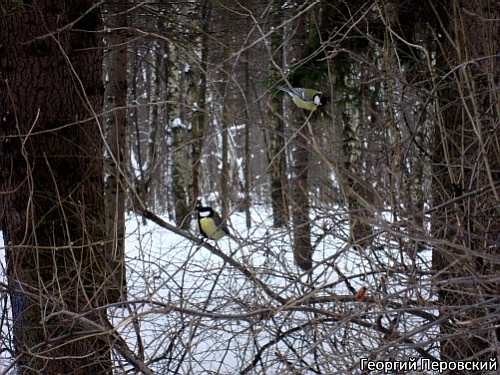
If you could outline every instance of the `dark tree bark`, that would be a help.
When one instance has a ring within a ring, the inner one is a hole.
[[[309,186],[308,181],[310,153],[307,143],[311,136],[309,131],[310,125],[304,115],[299,109],[294,107],[292,124],[294,124],[293,132],[294,132],[293,166],[292,167],[294,179],[293,183],[291,209],[293,225],[293,249],[294,259],[297,265],[302,269],[306,271],[312,269],[312,257],[313,249],[311,243],[311,225],[309,215],[310,206],[309,199]],[[308,22],[306,13],[302,13],[295,21],[294,42],[290,52],[291,57],[293,62],[300,62],[307,58],[308,38]],[[302,79],[298,82],[300,75],[296,74],[299,78],[291,77],[292,84],[301,87],[308,87],[308,81]],[[304,1],[297,1],[297,10],[300,11],[304,4]]]
[[[87,318],[98,320],[98,314],[93,309],[102,305],[106,299],[103,283],[108,271],[103,245],[106,240],[104,233],[102,147],[101,131],[96,116],[102,108],[102,52],[101,15],[92,1],[39,1],[24,3],[23,7],[9,8],[13,3],[1,4],[5,14],[0,19],[2,84],[1,101],[0,188],[4,197],[4,208],[1,220],[5,242],[14,321],[14,340],[20,374],[110,374],[109,344],[105,337],[90,331],[77,320],[67,319],[57,313],[64,310],[85,314]]]
[[[274,95],[268,100],[269,116],[268,149],[269,169],[271,190],[270,194],[273,214],[273,226],[277,228],[285,226],[288,221],[288,194],[286,180],[286,164],[285,145],[282,96]],[[270,42],[272,54],[274,61],[270,63],[271,78],[272,82],[278,82],[281,78],[279,69],[283,64],[283,29],[278,29],[270,35]],[[276,27],[282,22],[281,1],[277,1],[273,3],[274,10],[272,18],[273,24],[269,27]]]
[[[284,124],[281,118],[274,115],[276,113],[282,116],[282,106],[281,101],[278,97],[274,97],[269,100],[270,110],[269,123],[270,129],[268,138],[269,172],[270,176],[271,200],[273,216],[273,226],[276,228],[285,226],[288,221],[288,191],[286,181],[286,169],[287,171],[285,152]]]
[[[105,56],[106,74],[108,78],[105,89],[106,130],[105,171],[107,178],[105,182],[105,193],[106,235],[111,240],[106,243],[106,253],[114,276],[114,287],[109,290],[108,294],[109,302],[116,302],[126,299],[125,258],[124,240],[125,234],[125,198],[126,188],[124,172],[125,171],[127,114],[126,104],[127,96],[127,12],[127,1],[121,2],[109,2],[105,4],[105,22],[109,31],[105,39],[107,49]]]

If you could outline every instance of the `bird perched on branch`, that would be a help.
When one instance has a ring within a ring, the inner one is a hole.
[[[210,207],[199,207],[196,209],[197,213],[197,217],[196,226],[198,231],[206,238],[212,239],[217,241],[226,235],[234,240],[238,241],[230,232],[226,225],[218,214]]]
[[[293,101],[297,107],[310,111],[314,111],[318,108],[322,107],[328,102],[329,96],[319,91],[313,89],[299,88],[291,88],[284,86],[276,86],[276,88],[287,93],[292,97]]]

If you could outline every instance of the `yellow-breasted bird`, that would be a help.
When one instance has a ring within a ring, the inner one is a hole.
[[[231,238],[237,241],[237,240],[230,232],[226,225],[222,220],[220,216],[210,207],[197,207],[197,218],[196,225],[197,229],[203,236],[203,237],[215,240],[218,240],[227,235]]]
[[[276,88],[287,93],[292,97],[293,101],[297,107],[310,111],[313,111],[325,105],[329,99],[328,95],[319,91],[313,89],[299,88],[291,88],[284,86],[276,86]]]

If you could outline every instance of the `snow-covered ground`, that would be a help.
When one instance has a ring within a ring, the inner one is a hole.
[[[288,304],[282,305],[254,281],[237,269],[206,249],[151,223],[142,226],[141,218],[130,218],[127,225],[128,233],[127,241],[129,301],[142,301],[127,309],[111,310],[114,322],[136,352],[142,345],[152,369],[160,372],[237,374],[258,357],[265,369],[275,373],[283,370],[283,361],[276,357],[279,352],[300,368],[300,358],[306,363],[315,363],[317,354],[334,346],[343,357],[330,356],[331,371],[346,371],[345,363],[357,364],[360,357],[366,357],[374,349],[380,347],[379,334],[349,320],[358,315],[360,320],[374,324],[377,319],[385,326],[398,317],[398,324],[416,343],[433,337],[429,330],[411,333],[421,323],[417,317],[404,315],[405,302],[429,297],[430,285],[422,287],[420,277],[410,278],[402,269],[402,262],[411,266],[412,262],[390,239],[375,252],[356,252],[345,245],[344,228],[333,229],[334,223],[329,216],[315,220],[314,239],[319,239],[314,255],[316,261],[330,260],[315,268],[311,280],[293,264],[290,231],[286,229],[273,229],[269,209],[252,210],[252,228],[247,231],[243,214],[235,213],[230,217],[233,230],[241,239],[240,245],[225,237],[216,244],[224,253],[230,254],[256,277],[280,297],[288,299]],[[367,294],[375,297],[379,300],[374,308],[348,298],[363,286],[367,287]],[[380,353],[392,352],[400,358],[415,355],[414,351],[401,345],[396,349],[388,345]],[[269,317],[244,315],[273,307],[276,311]],[[429,251],[420,254],[417,265],[430,257]],[[134,316],[139,316],[140,336],[134,322]],[[314,301],[309,309],[304,301],[309,298]],[[330,322],[321,312],[331,311]],[[263,369],[256,365],[254,373],[262,373]],[[165,305],[179,309],[170,311]],[[335,296],[339,296],[339,302],[335,303]],[[317,324],[322,318],[326,323]],[[267,346],[273,349],[261,350]]]
[[[401,250],[401,244],[388,237],[372,251],[355,251],[346,245],[347,228],[341,214],[333,212],[315,216],[313,229],[314,259],[318,265],[311,276],[300,271],[293,263],[290,229],[272,229],[272,219],[268,206],[252,210],[252,228],[246,229],[244,215],[236,212],[231,215],[230,228],[241,239],[239,243],[227,238],[211,244],[232,257],[250,272],[246,274],[206,248],[140,217],[130,216],[127,221],[127,236],[126,240],[128,304],[124,307],[108,309],[111,320],[130,347],[155,373],[204,374],[233,374],[248,369],[249,373],[286,373],[287,365],[308,374],[310,365],[327,373],[357,373],[360,357],[377,358],[391,356],[402,359],[417,355],[410,344],[396,338],[385,340],[380,332],[372,328],[376,323],[386,327],[397,321],[397,332],[417,343],[430,342],[437,332],[435,328],[426,329],[423,320],[405,311],[413,302],[429,299],[430,284],[416,271],[427,268],[425,263],[430,257],[429,251],[424,251],[413,261]],[[121,357],[116,355],[117,374],[132,370],[131,366]],[[367,300],[357,301],[353,296],[362,287],[367,287]],[[9,362],[8,351],[0,353],[0,372]],[[2,345],[6,343],[9,325],[4,325],[2,333]],[[3,272],[5,261],[1,245],[0,264]],[[429,313],[436,313],[423,305],[418,308]]]

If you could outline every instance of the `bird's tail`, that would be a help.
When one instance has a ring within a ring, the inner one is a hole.
[[[288,90],[289,92],[289,87],[282,85],[274,85],[272,88],[283,91],[287,92]]]

